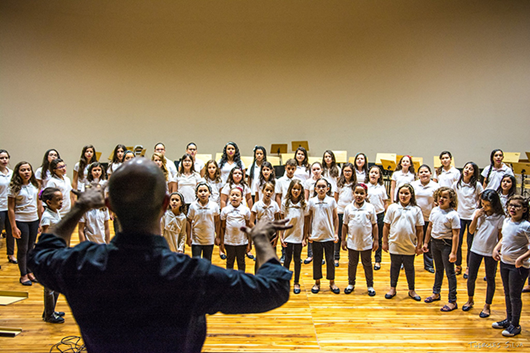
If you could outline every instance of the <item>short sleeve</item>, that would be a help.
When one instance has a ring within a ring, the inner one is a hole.
[[[229,195],[229,193],[230,187],[228,183],[224,185],[221,191],[221,194],[225,195]]]
[[[485,179],[486,175],[487,177],[488,171],[491,166],[487,165],[489,166],[486,166],[483,170],[481,174]]]
[[[397,171],[395,171],[392,175],[391,180],[393,181],[397,181]]]
[[[278,194],[282,194],[281,181],[281,179],[278,179],[275,186],[275,193]]]
[[[13,198],[17,198],[15,197],[19,194],[17,193],[15,193],[12,187],[9,187],[8,190],[8,197]]]
[[[258,202],[254,203],[252,207],[251,212],[257,213],[258,212],[257,207]]]
[[[416,206],[415,205],[416,209],[416,226],[423,226],[425,223],[423,217],[423,215],[420,207]]]
[[[85,223],[85,215],[87,214],[85,214],[80,218],[79,223]]]
[[[246,220],[250,220],[250,214],[251,216],[250,211],[250,209],[247,207],[245,211],[245,218]]]
[[[221,220],[226,220],[227,210],[226,212],[227,208],[224,208],[221,212],[220,216]]]
[[[191,204],[188,211],[187,216],[189,218],[193,218],[195,213],[194,206],[195,205]]]
[[[216,204],[214,204],[213,211],[213,215],[215,216],[219,216],[220,214],[220,209],[218,205]]]
[[[346,225],[349,223],[350,211],[350,207],[349,205],[344,209],[343,220],[343,224],[347,224]]]
[[[460,219],[457,212],[455,211],[453,211],[453,217],[451,221],[452,230],[453,229],[460,229],[461,227],[460,223]]]
[[[392,224],[392,220],[394,212],[394,206],[393,208],[391,204],[390,208],[389,206],[386,213],[385,212],[384,223],[390,224],[391,222]]]
[[[51,225],[51,221],[49,216],[45,213],[42,217],[41,219],[40,226],[49,226]]]
[[[371,215],[372,224],[376,224],[377,222],[377,216],[375,210],[374,206],[373,208],[372,206]]]
[[[104,220],[107,221],[110,219],[109,212],[108,210],[105,210],[104,215]]]

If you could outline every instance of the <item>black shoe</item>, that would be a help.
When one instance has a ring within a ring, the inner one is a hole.
[[[473,308],[473,304],[469,305],[464,305],[462,308],[463,311],[468,311],[472,309]]]
[[[387,293],[386,295],[385,293],[385,299],[391,299],[396,296],[396,293],[392,294]]]
[[[304,264],[308,264],[312,262],[313,258],[312,260],[312,257],[310,257],[306,258],[303,262]]]
[[[510,325],[510,321],[509,323],[508,319],[504,319],[504,320],[498,322],[494,322],[492,325],[493,328],[499,329],[503,328],[505,329],[509,327]]]
[[[65,316],[65,312],[55,312],[55,315],[62,317]]]
[[[376,295],[376,293],[374,289],[373,288],[369,288],[371,289],[368,289],[368,295],[372,297]]]
[[[220,254],[220,257],[222,260],[226,260],[227,258],[228,257],[224,254]]]
[[[21,278],[19,281],[22,285],[27,286],[32,286],[32,282],[31,280],[27,280],[23,282],[22,282]]]
[[[314,285],[311,290],[312,293],[315,294],[319,293],[320,289],[320,286],[318,285]]]
[[[44,321],[50,323],[57,324],[61,324],[65,322],[64,318],[63,318],[59,316],[54,313],[51,317],[47,318],[44,318]]]
[[[412,296],[410,293],[408,294],[410,298],[414,299],[416,301],[421,301],[421,297],[418,295]]]
[[[334,288],[330,286],[330,290],[335,294],[340,294],[340,289],[337,287]]]
[[[425,270],[431,273],[434,273],[435,272],[434,268],[430,267],[426,268],[425,269]]]
[[[485,311],[481,311],[479,315],[480,318],[486,318],[490,316],[490,314],[488,313],[483,312]]]
[[[18,262],[15,258],[15,260],[11,259],[8,255],[8,262],[14,264],[18,264]]]
[[[347,294],[351,294],[354,290],[355,287],[353,286],[348,286],[344,289],[344,293]]]
[[[325,260],[323,258],[322,263],[323,266],[325,264]]]
[[[294,294],[300,294],[301,290],[300,288],[294,288],[293,291]]]
[[[502,333],[503,336],[512,337],[521,333],[521,326],[519,326],[515,327],[514,325],[510,325],[507,329],[503,330]]]
[[[246,256],[250,259],[254,259],[254,255],[252,254],[248,254],[247,252]]]
[[[381,266],[380,264],[375,264],[374,267],[375,272],[376,271],[380,270]]]
[[[339,267],[339,260],[335,260],[335,264],[334,262],[335,267]]]
[[[284,264],[285,258],[285,257],[283,254],[280,259],[280,263],[283,264]]]
[[[464,279],[468,279],[468,274],[464,273],[463,277]]]

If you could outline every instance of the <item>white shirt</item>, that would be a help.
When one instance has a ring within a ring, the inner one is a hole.
[[[16,194],[11,187],[8,191],[8,197],[15,199],[15,221],[24,222],[32,222],[38,220],[37,204],[38,196],[38,190],[33,184],[29,183],[26,185],[22,185],[20,190]]]
[[[194,163],[194,167],[195,171],[201,174],[202,169],[205,167],[205,163],[201,160],[199,159],[195,159]]]
[[[221,172],[221,179],[223,183],[223,184],[227,183],[228,178],[230,171],[234,168],[238,166],[236,162],[233,162],[231,163],[227,161],[220,170]],[[243,171],[245,170],[245,166],[242,160],[241,163],[241,164]],[[218,161],[218,165],[220,165],[220,161]]]
[[[275,219],[275,215],[279,213],[280,209],[278,205],[275,201],[271,199],[270,205],[266,205],[262,199],[253,204],[251,212],[255,213],[257,221],[265,220],[274,221]]]
[[[477,219],[477,225],[472,244],[471,251],[477,254],[484,256],[492,257],[492,253],[498,242],[499,230],[502,229],[505,217],[504,215],[492,214],[490,217],[485,214]],[[475,214],[480,210],[476,210],[473,216],[475,219]]]
[[[338,186],[337,188],[338,179],[340,176],[340,169],[337,168],[339,172],[337,177],[332,177],[329,170],[323,170],[322,173],[322,177],[326,179],[332,186],[332,192],[337,192]]]
[[[397,171],[395,171],[392,175],[391,180],[396,182],[395,191],[396,189],[396,197],[399,187],[405,184],[411,184],[415,179],[415,175],[409,171],[407,173],[403,173],[402,169]]]
[[[284,175],[276,181],[275,189],[275,193],[281,195],[281,201],[282,205],[285,202],[290,184],[293,178],[289,179],[286,175]]]
[[[215,237],[215,217],[219,215],[219,207],[217,203],[210,201],[203,207],[198,201],[193,201],[190,206],[187,217],[191,224],[191,231],[192,245],[214,245]]]
[[[65,175],[62,180],[54,176],[48,182],[47,187],[54,187],[58,188],[61,192],[63,197],[63,205],[60,211],[61,216],[63,217],[69,212],[71,208],[71,204],[70,193],[72,189],[71,183],[69,178]]]
[[[106,231],[105,223],[110,219],[108,210],[105,208],[103,209],[92,209],[86,212],[81,218],[79,223],[85,223],[84,229],[84,233],[87,240],[99,244],[106,244],[105,237],[105,229]]]
[[[504,175],[507,174],[514,176],[512,169],[505,164],[503,162],[501,168],[498,169],[494,167],[491,172],[489,177],[489,181],[487,185],[486,184],[486,189],[490,189],[497,190]],[[487,165],[483,170],[481,174],[485,179],[492,165]]]
[[[210,201],[217,203],[220,208],[220,192],[222,188],[222,181],[216,182],[209,179],[206,179],[206,183],[210,186],[211,190]]]
[[[307,203],[303,209],[301,206],[301,202],[295,203],[297,204],[290,203],[288,208],[283,202],[281,212],[283,215],[284,219],[289,219],[288,225],[292,225],[293,227],[284,231],[284,241],[288,243],[301,244],[304,236],[304,224],[305,216],[309,215]]]
[[[7,211],[8,209],[8,191],[10,182],[12,177],[13,171],[8,168],[7,169],[7,173],[5,174],[0,172],[0,211]]]
[[[420,180],[416,180],[410,184],[414,187],[416,201],[417,205],[421,208],[423,215],[424,221],[428,221],[431,212],[434,206],[434,192],[440,187],[439,184],[431,180],[427,185],[423,185]]]
[[[55,225],[59,223],[62,217],[58,211],[53,211],[48,208],[49,207],[44,207],[44,211],[42,214],[40,224],[41,227],[48,226],[47,233],[49,233],[54,229]]]
[[[178,192],[182,193],[184,197],[184,203],[189,204],[196,199],[195,191],[197,184],[204,180],[197,171],[188,175],[178,173],[177,176],[176,181],[178,185]]]
[[[503,234],[501,252],[501,261],[506,264],[515,265],[516,259],[528,251],[530,242],[530,222],[525,220],[518,222],[513,222],[510,218],[506,218],[503,223],[502,234]],[[523,262],[523,267],[530,268],[530,258]]]
[[[255,164],[250,187],[251,191],[251,195],[255,195],[259,188],[260,174],[261,167],[256,164]],[[249,177],[251,172],[252,167],[250,167],[247,171],[246,175]]]
[[[260,185],[258,185],[256,193],[257,198],[255,199],[257,200],[261,200],[263,197],[263,192]],[[275,191],[272,196],[271,198],[272,200],[276,200],[276,180],[273,179],[271,182],[274,184]]]
[[[458,181],[460,177],[460,171],[454,167],[451,167],[447,172],[442,166],[442,170],[440,175],[437,174],[437,169],[435,169],[434,177],[437,181],[439,187],[450,187],[454,184],[453,183]]]
[[[316,181],[314,178],[310,178],[303,182],[304,190],[308,190],[309,192],[309,198],[313,197],[314,193],[315,183],[316,185]],[[335,186],[331,183],[331,194],[333,195],[337,192],[336,187],[336,183]],[[324,178],[325,179],[329,181],[328,179]]]
[[[48,169],[43,177],[42,172],[42,167],[39,167],[35,172],[35,177],[36,179],[41,181],[41,189],[43,189],[46,187],[47,181],[51,178],[51,174]]]
[[[228,204],[221,212],[221,220],[225,220],[226,224],[224,238],[224,244],[233,246],[244,245],[248,244],[248,238],[246,234],[242,232],[240,228],[246,225],[246,221],[250,220],[250,212],[249,208],[242,204],[237,207],[232,206],[232,204]]]
[[[377,223],[377,218],[374,206],[366,202],[359,208],[353,203],[351,203],[346,207],[344,212],[343,221],[348,227],[347,247],[352,250],[359,251],[371,250],[373,243],[372,233],[373,229],[373,225]]]
[[[499,193],[498,193],[501,203],[506,214],[508,214],[506,205],[509,198],[509,196],[507,195],[502,194],[502,192],[501,192]]]
[[[110,175],[116,171],[123,163],[119,162],[115,163],[111,163],[108,168],[107,170],[107,174]]]
[[[470,184],[465,183],[462,181],[459,187],[457,182],[455,182],[452,187],[455,192],[456,192],[458,201],[458,206],[457,208],[460,219],[471,220],[474,212],[477,208],[479,203],[480,195],[483,191],[482,185],[478,181],[475,188]]]
[[[87,183],[87,179],[88,171],[89,164],[86,166],[84,171],[83,178],[80,178],[79,168],[80,164],[78,161],[74,166],[74,172],[75,170],[78,174],[77,190],[80,191],[84,191],[85,184]],[[65,177],[66,179],[66,174]],[[64,198],[64,193],[63,196]]]
[[[231,190],[238,187],[243,189],[242,196],[242,203],[246,205],[246,201],[247,195],[251,194],[250,193],[250,189],[247,185],[235,184],[230,185],[228,182],[227,184],[225,184],[221,190],[221,194],[229,196]],[[229,203],[229,198],[227,201],[227,206]]]
[[[174,252],[180,251],[184,252],[187,234],[186,233],[187,220],[185,214],[183,213],[176,215],[170,210],[167,210],[161,218],[162,236],[165,238],[169,245],[170,250]]]
[[[326,195],[323,200],[319,200],[318,196],[309,199],[308,204],[308,208],[312,216],[312,231],[309,237],[310,240],[318,242],[322,242],[333,241],[334,239],[335,232],[333,220],[333,212],[336,208],[336,202],[334,198]]]
[[[298,179],[302,181],[302,183],[309,179],[311,175],[310,174],[310,168],[306,168],[305,166],[297,166],[296,170],[293,177],[294,179]]]
[[[176,167],[174,161],[171,160],[166,158],[166,169],[167,169],[169,174],[168,178],[168,182],[170,178],[172,180],[170,181],[174,181],[176,179],[177,175],[178,172]]]
[[[368,183],[368,190],[367,201],[375,207],[376,214],[379,214],[385,211],[385,204],[387,199],[388,201],[388,196],[384,185]]]
[[[366,178],[366,172],[364,170],[360,171],[356,168],[355,169],[356,176],[357,180],[357,183],[364,183]]]
[[[354,199],[352,186],[352,182],[348,183],[345,183],[343,187],[338,187],[338,195],[337,210],[338,214],[343,214],[345,209],[353,200]]]
[[[392,203],[387,209],[384,219],[384,223],[390,224],[389,240],[389,251],[391,254],[404,255],[414,255],[417,244],[416,229],[417,226],[423,226],[424,222],[420,207],[409,205],[404,207],[399,203]]]
[[[429,221],[432,222],[431,238],[436,239],[452,239],[453,235],[453,229],[461,229],[460,223],[460,219],[458,213],[454,209],[450,208],[446,210],[443,210],[438,207],[434,207],[430,215]]]

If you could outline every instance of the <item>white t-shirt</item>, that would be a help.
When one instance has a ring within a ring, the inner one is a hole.
[[[338,180],[340,176],[340,169],[338,169],[339,172],[337,177],[332,177],[329,170],[322,171],[322,177],[326,179],[332,186],[332,192],[337,192],[338,188],[337,186]]]
[[[515,260],[528,251],[530,243],[530,222],[525,220],[518,222],[514,222],[509,218],[505,218],[502,229],[502,234],[501,261],[506,264],[515,265]],[[530,268],[530,258],[523,262],[523,267]]]
[[[63,177],[63,179],[60,179],[54,176],[54,177],[50,178],[47,184],[47,187],[54,187],[58,188],[61,192],[63,197],[63,205],[60,211],[61,216],[63,217],[69,212],[71,208],[71,204],[70,193],[72,189],[71,183],[70,179],[66,176]]]
[[[80,164],[78,161],[74,166],[74,172],[75,170],[78,174],[78,177],[77,190],[83,192],[84,190],[85,185],[87,182],[88,169],[89,165],[86,166],[84,171],[83,178],[80,178],[79,172],[79,168]],[[65,177],[66,179],[66,174]],[[64,193],[63,196],[64,198]]]
[[[255,195],[259,188],[259,183],[260,173],[261,167],[256,164],[254,168],[254,170],[251,181],[252,181],[250,187],[251,191],[251,195]],[[246,174],[249,178],[251,171],[252,167],[251,167],[247,170]]]
[[[501,194],[503,193],[498,193],[501,203],[506,214],[508,214],[506,205],[509,198],[509,196],[507,195]]]
[[[202,169],[205,167],[205,163],[201,160],[199,159],[195,159],[194,166],[195,171],[201,174]]]
[[[393,172],[391,180],[396,182],[395,191],[396,191],[396,195],[394,195],[397,199],[397,195],[399,187],[405,184],[410,184],[415,180],[415,176],[414,174],[410,172],[405,173],[401,170],[400,170]]]
[[[226,224],[224,238],[224,244],[233,246],[244,245],[248,244],[248,238],[246,234],[241,231],[241,227],[246,226],[246,221],[250,220],[250,209],[241,203],[237,208],[229,204],[221,211],[221,220],[226,221]]]
[[[359,251],[371,250],[373,243],[372,233],[373,229],[373,225],[377,223],[377,218],[374,206],[369,203],[365,202],[359,209],[354,203],[351,203],[345,208],[344,213],[343,223],[347,225],[348,227],[347,247],[352,250]]]
[[[477,219],[477,225],[472,244],[471,251],[477,254],[484,256],[492,257],[492,253],[499,240],[498,238],[499,232],[502,229],[505,217],[504,215],[492,214],[490,217],[485,214]],[[476,210],[474,213],[473,218],[475,218],[475,214],[480,210]]]
[[[283,202],[281,211],[284,219],[289,219],[288,225],[292,225],[293,227],[284,231],[284,241],[288,243],[301,244],[304,236],[304,222],[305,218],[309,213],[307,203],[303,209],[300,202],[296,203],[297,204],[290,203],[289,207],[285,207],[287,206]]]
[[[258,184],[257,190],[256,193],[257,196],[256,201],[259,200],[261,200],[263,197],[263,192],[260,185]],[[273,194],[271,198],[272,200],[276,200],[276,180],[272,180],[272,182],[274,185],[275,192]]]
[[[189,204],[196,199],[195,191],[197,184],[204,180],[197,171],[189,175],[177,174],[176,182],[178,183],[178,192],[182,193],[184,197],[184,203]]]
[[[435,169],[434,177],[437,181],[439,187],[452,187],[453,183],[457,182],[459,180],[460,176],[460,171],[454,167],[451,167],[447,172],[442,166],[442,170],[440,175],[437,174],[437,169]]]
[[[24,222],[32,222],[38,220],[37,204],[38,198],[38,189],[32,184],[30,183],[26,185],[22,185],[20,190],[16,194],[11,187],[8,190],[8,197],[15,199],[15,221]]]
[[[428,221],[431,212],[434,206],[434,192],[440,187],[439,184],[431,180],[427,185],[423,185],[420,180],[416,180],[410,184],[414,187],[416,201],[417,205],[421,208],[423,215],[424,221]]]
[[[319,200],[318,196],[309,199],[308,203],[308,209],[312,215],[312,231],[309,237],[310,240],[318,242],[334,241],[335,230],[334,226],[333,211],[337,208],[335,199],[326,195],[323,200]]]
[[[279,213],[280,209],[277,203],[273,200],[271,200],[270,205],[267,206],[262,200],[260,200],[253,204],[251,212],[255,213],[257,221],[265,220],[274,221],[275,219],[275,215]]]
[[[247,195],[251,194],[250,193],[250,189],[247,185],[235,184],[230,185],[228,182],[227,184],[225,184],[221,190],[221,195],[225,195],[229,196],[231,190],[238,187],[243,189],[242,196],[242,203],[246,205],[246,201]],[[227,201],[227,206],[229,203],[229,198]]]
[[[167,210],[161,218],[161,222],[162,234],[168,243],[170,250],[174,252],[180,251],[184,252],[187,234],[186,233],[187,219],[184,213],[177,214],[176,216],[171,210]]]
[[[501,168],[498,169],[494,167],[491,172],[489,177],[489,181],[487,185],[486,184],[486,189],[490,189],[497,190],[504,175],[507,174],[514,176],[512,169],[505,164],[503,162]],[[485,179],[492,165],[487,165],[483,170],[481,174]]]
[[[309,192],[309,198],[313,197],[315,188],[316,180],[312,178],[310,178],[303,182],[304,190],[308,190]],[[335,186],[331,183],[331,194],[333,195],[337,192],[336,187],[336,183]],[[328,179],[324,178],[325,179],[329,181]]]
[[[215,237],[215,217],[219,215],[219,205],[211,200],[204,206],[203,206],[197,201],[192,202],[189,208],[187,217],[191,224],[191,233],[192,245],[214,245]]]
[[[108,209],[104,208],[102,209],[93,209],[86,212],[81,218],[79,222],[85,224],[84,229],[84,233],[87,240],[99,244],[106,244],[105,237],[105,223],[110,219]]]
[[[355,169],[356,177],[357,179],[357,183],[365,183],[366,176],[366,172],[364,170],[360,171],[356,168]]]
[[[0,172],[0,211],[7,211],[8,209],[8,191],[10,182],[12,177],[13,171],[8,168],[7,169],[7,173],[5,174]]]
[[[209,179],[205,179],[206,183],[210,186],[211,190],[210,201],[217,203],[220,208],[220,192],[222,188],[222,181],[216,182]]]
[[[457,182],[455,182],[452,187],[455,192],[456,192],[458,201],[458,206],[457,208],[460,219],[467,220],[471,220],[474,212],[477,208],[479,204],[480,195],[483,191],[483,186],[477,182],[475,188],[470,184],[465,183],[462,181],[459,187]]]
[[[114,173],[123,163],[119,162],[117,163],[111,163],[108,168],[107,170],[107,174],[110,175]]]
[[[234,168],[238,166],[239,165],[235,162],[229,163],[231,162],[227,162],[220,168],[221,174],[221,179],[223,183],[223,185],[227,182],[230,171]],[[242,160],[241,163],[241,164],[243,171],[246,169],[244,164]],[[218,165],[220,165],[220,161],[218,161]]]
[[[302,181],[302,183],[304,182],[311,177],[310,170],[310,168],[306,168],[305,166],[297,166],[293,177],[294,179],[298,179]]]
[[[352,186],[352,182],[348,183],[345,183],[343,187],[338,187],[337,193],[338,191],[338,195],[337,210],[338,214],[343,214],[345,209],[353,200],[354,199]]]
[[[168,181],[170,178],[172,181],[176,180],[176,179],[178,172],[176,167],[174,161],[171,160],[166,158],[166,169],[167,169],[169,173],[171,178],[168,177]]]
[[[290,184],[293,179],[293,178],[289,179],[286,175],[284,175],[276,181],[275,189],[275,193],[281,195],[281,201],[282,205],[285,202]]]
[[[385,204],[387,199],[388,201],[388,196],[384,185],[368,183],[368,190],[367,201],[374,206],[377,215],[385,211]]]
[[[430,215],[429,221],[432,222],[431,238],[436,239],[452,239],[453,235],[453,229],[461,229],[460,223],[460,219],[458,213],[454,209],[450,208],[446,210],[443,210],[438,207],[434,207]]]
[[[410,204],[404,207],[399,203],[392,203],[387,209],[384,219],[384,223],[390,224],[389,240],[389,251],[391,254],[402,255],[414,255],[417,244],[416,229],[417,226],[423,226],[424,224],[423,216],[419,207],[410,205]]]
[[[55,227],[55,225],[59,223],[62,217],[58,211],[53,211],[51,210],[47,207],[45,207],[41,217],[40,224],[41,227],[48,226],[47,233],[50,233]]]
[[[35,177],[37,180],[41,180],[41,189],[44,189],[46,186],[47,182],[51,177],[51,173],[47,169],[43,178],[42,167],[39,167],[35,172]]]

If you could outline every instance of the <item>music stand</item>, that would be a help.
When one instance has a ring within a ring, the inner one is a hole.
[[[292,151],[297,151],[295,150],[299,147],[301,147],[305,148],[306,151],[309,152],[309,146],[308,141],[292,141],[291,144]]]
[[[375,164],[380,165],[382,165],[382,159],[396,162],[396,154],[394,153],[377,153],[376,156],[376,160]]]
[[[336,163],[338,164],[342,164],[347,162],[348,161],[347,156],[347,151],[333,151],[334,154],[336,159]]]
[[[287,153],[287,149],[288,145],[286,144],[271,144],[270,153],[271,154],[277,154],[279,158],[279,165],[283,165],[282,160],[281,154],[283,153]]]
[[[384,170],[390,171],[394,171],[397,165],[395,161],[391,160],[381,159],[381,162]]]
[[[504,155],[503,162],[512,164],[514,163],[518,163],[520,158],[520,152],[504,152]]]
[[[526,156],[527,156],[527,160],[529,160],[530,162],[530,152],[525,152]]]
[[[513,163],[512,166],[514,170],[514,173],[522,175],[521,176],[521,194],[524,198],[527,193],[525,183],[526,175],[530,173],[530,163]]]

